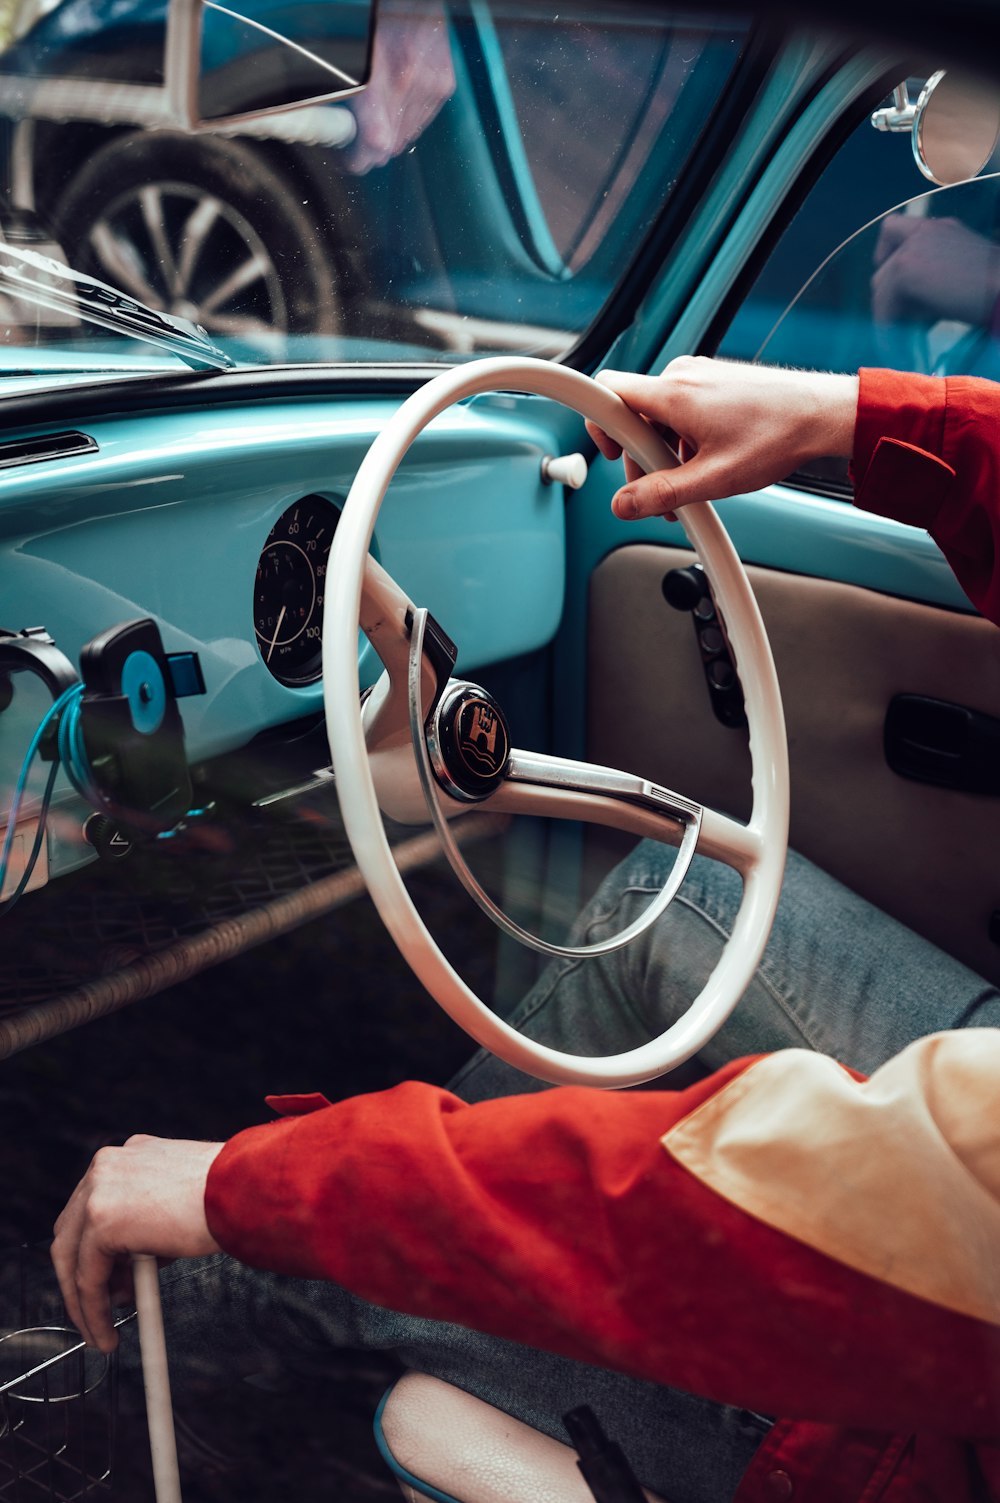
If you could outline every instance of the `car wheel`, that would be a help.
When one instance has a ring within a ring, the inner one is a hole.
[[[335,261],[295,194],[258,152],[236,140],[162,132],[145,136],[130,133],[112,140],[95,153],[69,185],[62,200],[56,229],[71,264],[155,308],[191,319],[211,334],[250,339],[267,332],[335,334],[340,324],[340,302]]]

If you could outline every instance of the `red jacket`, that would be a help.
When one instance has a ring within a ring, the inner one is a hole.
[[[974,1030],[922,1039],[866,1080],[822,1056],[797,1050],[737,1061],[687,1091],[610,1092],[569,1087],[467,1106],[445,1091],[415,1083],[330,1106],[319,1096],[272,1101],[285,1118],[243,1132],[228,1143],[213,1166],[205,1198],[209,1224],[219,1244],[250,1265],[335,1281],[382,1305],[455,1322],[780,1417],[739,1486],[738,1503],[877,1503],[1000,1501],[1000,1080],[1000,1030]],[[998,457],[990,444],[990,416],[1000,416],[1000,385],[863,372],[854,459],[859,504],[930,528],[978,605],[995,617],[1000,604]]]

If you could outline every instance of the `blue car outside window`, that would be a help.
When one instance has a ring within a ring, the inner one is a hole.
[[[7,240],[36,244],[149,307],[196,323],[236,361],[447,361],[498,351],[559,356],[569,351],[600,312],[668,201],[733,74],[746,40],[740,25],[707,12],[652,13],[636,2],[554,16],[528,4],[387,0],[379,8],[369,85],[349,98],[198,133],[179,129],[169,116],[164,73],[164,0],[19,0],[0,22],[0,105],[6,149],[3,206]],[[9,342],[91,353],[109,347],[107,333],[15,307],[6,314],[18,330]],[[213,19],[204,36],[212,66],[229,33]],[[309,5],[290,8],[308,26]]]

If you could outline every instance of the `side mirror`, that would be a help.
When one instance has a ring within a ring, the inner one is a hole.
[[[369,80],[375,18],[375,0],[224,0],[170,0],[167,38],[167,74],[173,116],[189,128],[234,124],[302,106],[329,102],[358,92]]]
[[[993,155],[1000,139],[1000,94],[988,84],[961,74],[942,71],[935,72],[927,81],[918,98],[912,124],[912,143],[915,160],[924,177],[945,187],[978,176]]]

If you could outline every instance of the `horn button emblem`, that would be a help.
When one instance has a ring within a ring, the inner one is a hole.
[[[478,686],[470,683],[454,683],[442,699],[428,741],[432,764],[439,780],[451,795],[467,801],[476,801],[490,795],[504,779],[510,755],[510,734],[504,714],[492,696]]]

